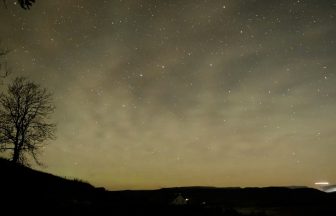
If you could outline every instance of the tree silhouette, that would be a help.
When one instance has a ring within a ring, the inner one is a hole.
[[[27,154],[31,156],[38,165],[42,165],[38,160],[38,154],[44,145],[46,140],[54,139],[55,124],[49,122],[49,117],[53,112],[55,107],[52,103],[51,98],[52,95],[44,88],[39,85],[29,81],[23,77],[16,77],[10,85],[8,85],[7,94],[0,94],[0,151],[11,151],[11,158],[12,162],[30,166]]]
[[[21,8],[26,9],[30,9],[30,7],[31,7],[34,2],[35,4],[35,0],[18,0],[19,4],[20,4]]]

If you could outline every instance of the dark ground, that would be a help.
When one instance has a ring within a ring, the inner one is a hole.
[[[288,216],[292,215],[299,216],[336,216],[336,193],[326,193],[312,188],[291,188],[279,187],[257,188],[222,188],[200,187],[169,188],[156,190],[138,191],[107,191],[103,188],[96,188],[89,184],[78,180],[70,180],[30,169],[26,167],[15,165],[4,159],[0,159],[0,168],[1,172],[0,179],[0,215],[17,215],[21,214],[46,215],[193,215],[252,216]],[[173,200],[179,195],[188,200],[185,205],[172,205]]]

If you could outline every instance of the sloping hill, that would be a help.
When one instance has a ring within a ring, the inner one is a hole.
[[[39,171],[37,171],[27,167],[11,163],[10,161],[0,158],[0,169],[2,174],[0,180],[0,185],[6,185],[4,192],[10,194],[14,192],[29,192],[27,191],[38,193],[36,192],[49,194],[50,193],[67,196],[81,195],[82,196],[89,191],[93,191],[94,187],[88,183],[83,182],[76,180],[70,180],[63,178],[50,174]]]
[[[70,180],[46,173],[34,170],[30,168],[15,164],[5,159],[0,158],[0,174],[1,172],[0,183],[1,191],[0,195],[1,211],[6,210],[6,209],[13,213],[26,212],[30,209],[34,212],[43,211],[46,209],[54,209],[54,210],[67,208],[75,206],[86,206],[91,205],[94,199],[98,196],[99,190],[87,183],[76,180]]]

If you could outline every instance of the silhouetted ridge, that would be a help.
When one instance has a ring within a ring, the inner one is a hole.
[[[15,215],[28,212],[37,215],[102,215],[106,213],[113,215],[212,215],[230,216],[291,215],[301,216],[326,215],[336,215],[335,205],[336,201],[336,193],[326,193],[315,189],[302,187],[293,187],[240,188],[236,187],[227,188],[205,187],[185,187],[165,188],[154,190],[143,190],[107,191],[103,188],[96,188],[89,184],[78,180],[70,180],[15,164],[5,159],[0,159],[1,176],[0,181],[1,188],[0,203],[2,212],[11,212]]]
[[[62,195],[67,195],[72,196],[77,194],[83,195],[86,191],[90,191],[95,188],[88,183],[83,182],[79,180],[71,180],[63,178],[50,174],[39,171],[34,170],[30,168],[17,164],[15,164],[5,159],[0,159],[1,180],[1,185],[8,185],[4,188],[6,192],[11,194],[15,192],[31,192],[50,193]]]
[[[21,208],[17,208],[16,211],[28,211],[29,208],[36,208],[36,210],[46,208],[52,206],[55,210],[70,206],[74,204],[87,203],[87,201],[93,199],[99,191],[89,184],[78,180],[71,180],[63,178],[57,176],[32,169],[18,164],[15,164],[5,159],[0,158],[0,166],[1,176],[0,180],[1,190],[0,201],[3,207],[2,209],[10,209],[19,204]]]

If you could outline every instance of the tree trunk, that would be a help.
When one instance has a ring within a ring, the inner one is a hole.
[[[12,161],[14,163],[18,163],[19,157],[19,148],[16,146],[14,149]]]

